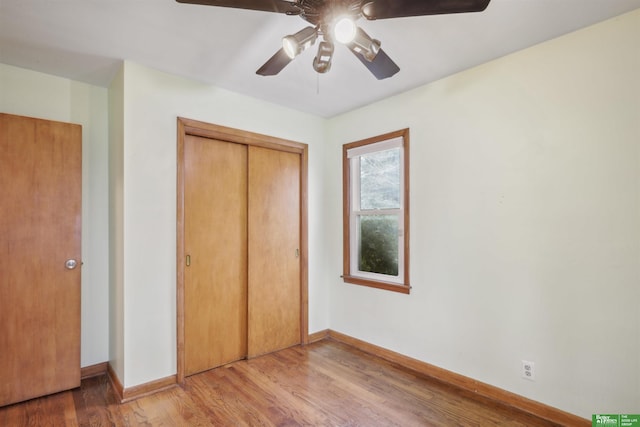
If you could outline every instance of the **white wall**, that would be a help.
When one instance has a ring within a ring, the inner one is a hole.
[[[320,236],[323,220],[319,195],[322,191],[321,166],[323,155],[324,119],[304,114],[216,88],[155,71],[130,62],[124,62],[124,198],[123,203],[124,241],[122,250],[124,254],[124,371],[123,386],[129,387],[172,375],[176,372],[176,137],[176,121],[179,116],[297,141],[309,144],[309,259],[309,326],[311,333],[328,327],[327,291],[321,289],[322,266],[319,261],[325,251]]]
[[[640,88],[640,10],[495,61],[330,120],[328,127],[328,155],[324,170],[327,191],[324,200],[326,215],[330,217],[327,247],[335,251],[326,267],[331,280],[330,328],[590,419],[597,412],[617,413],[638,412],[640,398]],[[411,138],[411,295],[406,295],[346,284],[337,278],[341,271],[341,144],[410,126]],[[536,382],[520,379],[521,359],[536,362]]]
[[[14,67],[0,64],[0,112],[59,121],[82,124],[83,153],[82,228],[82,311],[81,366],[88,366],[108,360],[108,201],[107,138],[108,132],[107,91],[103,88]]]

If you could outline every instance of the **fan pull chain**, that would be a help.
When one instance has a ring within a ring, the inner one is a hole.
[[[315,94],[319,95],[320,93],[320,74],[318,73],[316,73],[317,81],[317,93]]]

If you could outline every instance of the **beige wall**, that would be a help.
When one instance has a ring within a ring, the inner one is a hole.
[[[107,139],[108,135],[107,94],[106,89],[40,73],[0,64],[0,112],[81,124],[83,129],[83,135],[82,250],[83,263],[82,270],[82,333],[81,362],[84,367],[108,360],[108,208],[108,186]]]
[[[327,266],[332,278],[330,320],[333,329],[585,417],[597,412],[637,412],[640,396],[640,137],[640,11],[636,11],[332,119],[327,126],[330,157],[325,165],[327,214],[332,216],[327,247],[341,247],[341,199],[340,144],[410,126],[411,138],[411,296],[344,284],[337,277],[341,269],[342,258],[337,250]],[[521,359],[535,362],[537,379],[534,383],[520,378]]]
[[[124,310],[125,306],[124,293],[124,261],[125,257],[124,248],[124,159],[124,69],[121,69],[114,78],[109,89],[109,149],[108,153],[109,169],[109,273],[109,356],[107,360],[120,380],[124,378],[125,361],[124,356]]]
[[[310,331],[328,328],[327,291],[320,288],[320,276],[323,272],[319,254],[324,252],[319,236],[322,208],[318,200],[322,190],[320,171],[323,154],[324,119],[301,113],[251,98],[163,73],[125,61],[123,86],[124,100],[123,123],[124,134],[123,169],[123,210],[115,215],[122,215],[124,229],[122,247],[112,249],[123,254],[124,332],[122,343],[124,353],[124,386],[128,388],[176,373],[176,151],[176,117],[185,117],[309,144],[309,218],[310,242],[309,291]]]

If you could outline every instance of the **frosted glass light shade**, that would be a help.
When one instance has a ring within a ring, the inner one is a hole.
[[[353,40],[356,35],[357,28],[353,20],[346,17],[344,17],[337,20],[334,26],[334,39],[340,43],[345,44],[349,43]]]

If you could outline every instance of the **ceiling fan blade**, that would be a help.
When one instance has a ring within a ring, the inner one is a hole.
[[[485,10],[491,0],[372,0],[374,1],[363,2],[362,13],[365,18],[369,20],[416,16],[457,13],[474,12],[479,12]]]
[[[361,54],[350,48],[350,49],[354,54],[369,70],[378,80],[381,80],[395,75],[400,69],[390,57],[381,49],[378,52],[373,61],[369,61]]]
[[[253,10],[297,15],[301,13],[301,9],[295,6],[292,2],[284,0],[175,0],[178,2],[183,3],[205,5],[221,7],[235,8]]]
[[[264,76],[271,76],[276,75],[289,64],[292,60],[285,52],[283,48],[281,48],[264,64],[256,71],[256,75],[257,74]]]

